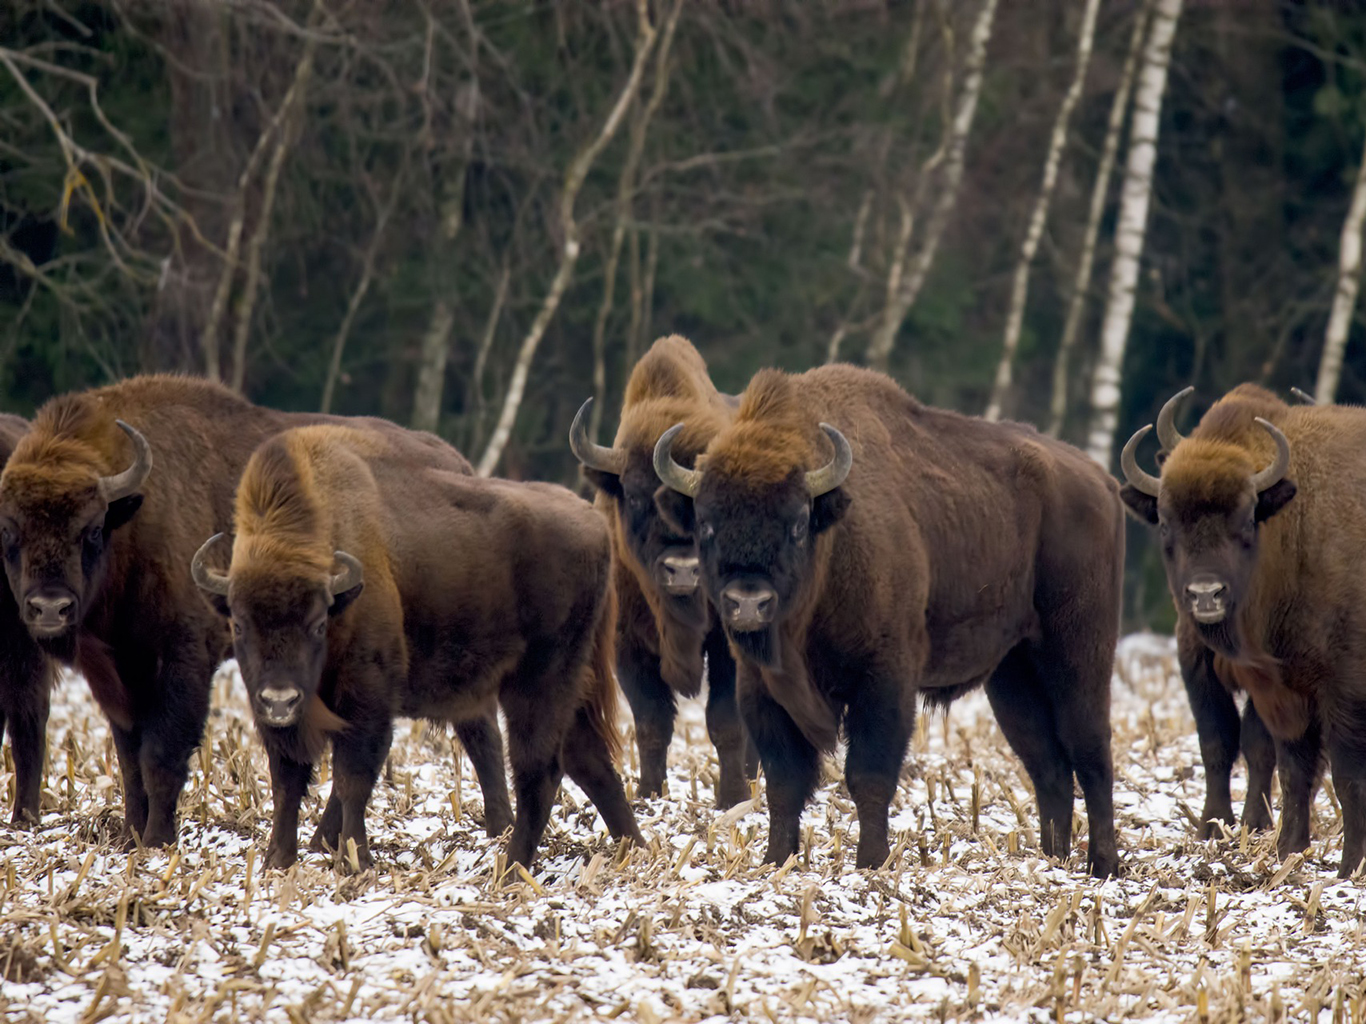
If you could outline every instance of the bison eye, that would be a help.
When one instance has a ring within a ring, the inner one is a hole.
[[[714,527],[709,523],[701,523],[698,528],[698,535],[700,540],[707,541],[712,539],[715,534]]]
[[[234,638],[240,638],[242,634],[242,629],[239,623],[235,619],[231,623],[232,634]]]
[[[97,547],[101,544],[103,530],[101,525],[94,525],[87,532],[86,539],[87,543],[93,547]]]
[[[804,511],[801,516],[792,524],[791,530],[791,534],[794,540],[799,542],[805,538],[807,534],[809,525],[809,517]]]
[[[314,636],[321,637],[325,635],[327,627],[327,620],[323,619],[314,626],[313,631]]]

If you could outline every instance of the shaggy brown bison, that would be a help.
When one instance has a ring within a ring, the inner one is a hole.
[[[1366,533],[1366,466],[1360,457],[1366,442],[1366,410],[1337,406],[1290,406],[1259,386],[1242,384],[1212,406],[1187,438],[1175,429],[1175,411],[1189,388],[1164,404],[1156,428],[1166,454],[1158,478],[1138,467],[1135,449],[1152,426],[1139,430],[1122,450],[1123,500],[1139,518],[1157,527],[1169,586],[1178,611],[1179,660],[1197,726],[1206,773],[1205,821],[1233,820],[1228,781],[1241,739],[1250,774],[1244,820],[1253,826],[1267,826],[1272,767],[1280,769],[1283,803],[1279,850],[1282,856],[1309,846],[1309,807],[1326,749],[1345,823],[1341,875],[1350,875],[1366,856],[1366,690],[1360,678],[1361,655],[1366,646],[1366,577],[1360,552]],[[1245,689],[1250,699],[1241,730],[1232,690]]]
[[[175,803],[187,777],[188,757],[201,738],[208,710],[210,681],[226,645],[223,623],[197,596],[187,568],[204,537],[228,527],[236,483],[252,451],[263,439],[286,428],[328,418],[263,410],[217,384],[185,377],[153,375],[53,399],[41,408],[0,476],[0,538],[9,585],[28,631],[47,654],[81,671],[110,723],[123,777],[127,825],[146,845],[166,845],[176,839]],[[383,420],[363,420],[377,430],[402,431]],[[491,753],[480,778],[495,776]],[[446,447],[437,438],[425,435],[428,445]],[[495,773],[502,780],[501,755]]]
[[[754,778],[758,768],[751,744],[746,741],[735,701],[735,666],[725,636],[699,586],[697,554],[692,535],[669,524],[658,515],[653,496],[662,485],[653,467],[654,445],[663,431],[680,422],[684,425],[675,445],[676,457],[688,466],[734,413],[735,400],[716,391],[701,356],[686,338],[674,336],[658,339],[633,370],[626,388],[619,429],[612,448],[600,446],[588,439],[586,425],[591,399],[579,410],[570,431],[570,446],[599,492],[598,503],[608,518],[615,558],[614,581],[619,607],[616,653],[619,678],[634,714],[640,761],[640,792],[653,797],[662,791],[676,712],[676,695],[695,697],[701,689],[704,654],[706,659],[708,731],[718,755],[720,770],[716,793],[718,807],[727,808],[749,797],[747,778]]]
[[[231,617],[234,646],[270,763],[276,809],[266,862],[281,868],[296,860],[299,807],[322,747],[332,739],[334,786],[314,843],[342,849],[354,839],[361,865],[371,864],[364,823],[365,808],[390,746],[394,715],[458,722],[488,720],[500,702],[507,719],[518,809],[508,859],[530,866],[564,772],[585,790],[615,837],[641,838],[616,771],[615,688],[611,675],[610,548],[605,527],[589,505],[560,487],[475,478],[419,436],[335,426],[291,430],[267,440],[251,458],[238,487],[231,565],[226,575],[208,568],[204,559],[216,536],[194,556],[193,576],[220,613]]]
[[[738,656],[740,709],[763,762],[771,812],[767,859],[779,863],[797,851],[800,813],[818,781],[818,752],[833,748],[842,722],[847,739],[846,780],[860,820],[856,866],[879,867],[888,855],[888,811],[913,725],[917,694],[940,706],[983,683],[1002,730],[1024,763],[1037,791],[1044,853],[1064,857],[1070,848],[1074,774],[1084,791],[1090,826],[1088,866],[1099,877],[1116,871],[1108,689],[1118,631],[1123,534],[1116,484],[1078,451],[1016,423],[994,424],[921,405],[881,373],[832,365],[794,376],[764,369],[750,382],[733,422],[718,433],[692,471],[673,461],[674,428],[659,438],[655,467],[670,490],[661,494],[661,512],[698,537],[703,582]]]
[[[43,764],[46,753],[46,732],[55,667],[43,654],[23,623],[13,596],[7,587],[0,587],[0,732],[9,735],[14,764],[15,786],[12,820],[13,824],[37,824],[40,814],[40,796]],[[29,428],[27,421],[13,415],[0,415],[0,467],[8,461],[18,441]],[[5,525],[0,520],[0,537],[4,537]]]

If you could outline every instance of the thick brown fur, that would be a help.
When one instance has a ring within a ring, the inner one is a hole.
[[[1331,761],[1347,827],[1342,870],[1349,873],[1366,853],[1366,690],[1360,675],[1366,652],[1366,574],[1361,552],[1366,544],[1366,477],[1366,410],[1357,407],[1288,405],[1263,388],[1245,383],[1221,398],[1161,464],[1161,495],[1154,501],[1125,488],[1125,501],[1169,525],[1174,541],[1166,560],[1178,614],[1182,666],[1200,734],[1207,781],[1206,819],[1232,820],[1228,777],[1240,745],[1239,711],[1222,688],[1246,690],[1251,700],[1240,729],[1251,776],[1243,819],[1255,827],[1269,826],[1270,765],[1279,766],[1284,797],[1281,853],[1305,848],[1309,839],[1309,802],[1326,751]],[[1213,550],[1220,526],[1238,510],[1258,509],[1255,542],[1250,551],[1228,542],[1229,560],[1245,575],[1230,622],[1200,625],[1177,591],[1183,558],[1194,558],[1191,542]],[[1286,478],[1275,487],[1275,508],[1262,512],[1267,497],[1255,494],[1250,477],[1273,461],[1276,446],[1254,417],[1266,419],[1281,430],[1290,444],[1290,465]]]
[[[1116,871],[1109,719],[1109,681],[1117,634],[1123,550],[1122,516],[1113,482],[1080,452],[1018,423],[995,424],[924,406],[882,374],[847,366],[828,366],[795,376],[764,369],[749,384],[733,422],[715,437],[698,463],[704,474],[695,502],[670,499],[671,514],[715,531],[700,542],[704,579],[713,604],[723,599],[728,580],[764,580],[779,607],[770,631],[730,633],[738,660],[740,708],[765,765],[771,817],[768,859],[780,862],[796,850],[800,810],[818,783],[817,753],[832,747],[841,725],[849,742],[845,776],[860,816],[858,867],[877,867],[887,855],[887,814],[914,721],[917,697],[939,706],[985,683],[997,718],[1036,784],[1046,853],[1064,856],[1069,849],[1074,772],[1083,789],[1090,821],[1088,863],[1101,876]],[[803,475],[831,462],[835,449],[818,425],[823,421],[841,430],[853,450],[853,465],[842,486],[812,499]]]
[[[564,770],[594,798],[614,836],[641,839],[612,762],[617,751],[615,687],[609,664],[612,632],[609,543],[605,526],[589,505],[560,487],[475,478],[455,449],[435,450],[421,436],[351,427],[315,426],[285,432],[266,441],[253,455],[239,485],[227,608],[238,632],[237,653],[252,700],[288,684],[330,715],[335,783],[315,844],[336,849],[355,839],[361,863],[370,864],[364,828],[364,808],[388,750],[394,716],[422,717],[463,727],[493,721],[500,702],[509,722],[509,747],[519,802],[508,857],[529,866]],[[297,810],[318,753],[314,721],[277,728],[258,710],[258,725],[270,755],[278,805],[267,863],[285,867],[296,858]],[[327,595],[338,549],[353,555],[364,566],[364,583],[329,605]],[[321,614],[327,616],[326,649],[311,671],[298,639]],[[479,770],[489,804],[490,780]],[[495,769],[502,778],[501,744]]]

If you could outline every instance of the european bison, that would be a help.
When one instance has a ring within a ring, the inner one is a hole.
[[[236,483],[253,449],[267,437],[289,427],[330,418],[258,408],[220,385],[187,377],[154,374],[51,400],[40,409],[0,477],[0,538],[9,585],[28,631],[48,655],[81,671],[110,723],[122,773],[128,827],[147,845],[168,845],[176,840],[176,802],[188,774],[188,758],[201,738],[208,710],[211,679],[226,644],[223,622],[197,596],[187,568],[204,537],[228,527]],[[363,420],[378,430],[402,431],[383,420]],[[486,774],[493,778],[492,756],[486,756]],[[497,757],[497,778],[502,781],[502,756]],[[446,446],[427,434],[429,444]]]
[[[1166,402],[1157,420],[1157,434],[1167,454],[1157,478],[1138,466],[1135,450],[1152,425],[1137,431],[1122,450],[1123,500],[1139,518],[1158,528],[1163,561],[1178,614],[1179,661],[1197,726],[1206,773],[1204,821],[1233,819],[1228,780],[1241,740],[1250,770],[1244,821],[1254,827],[1270,826],[1268,806],[1272,768],[1280,768],[1283,805],[1278,849],[1282,857],[1309,846],[1309,809],[1326,749],[1345,823],[1341,876],[1349,876],[1366,856],[1366,687],[1361,678],[1361,658],[1366,645],[1366,583],[1360,549],[1366,537],[1366,469],[1360,456],[1366,443],[1366,410],[1339,406],[1290,406],[1263,388],[1244,383],[1214,404],[1187,438],[1175,428],[1175,412],[1190,387]],[[1240,688],[1250,695],[1241,730],[1232,692]]]
[[[192,574],[220,614],[231,617],[235,649],[271,768],[276,808],[266,863],[281,868],[296,861],[299,806],[322,748],[331,737],[335,783],[314,843],[343,850],[354,839],[361,866],[370,865],[363,813],[390,746],[394,715],[459,722],[488,720],[502,703],[518,800],[508,859],[530,866],[564,771],[593,799],[614,837],[641,838],[612,760],[617,751],[615,686],[611,674],[610,548],[606,530],[591,506],[560,487],[475,478],[420,436],[333,425],[294,429],[268,439],[251,457],[238,488],[231,565],[227,575],[208,568],[204,557],[219,537],[209,539],[193,559]]]
[[[598,502],[609,522],[615,559],[614,584],[620,606],[616,648],[618,674],[635,717],[642,796],[657,796],[662,792],[676,713],[676,694],[694,698],[700,691],[706,657],[708,731],[719,757],[720,775],[716,791],[717,805],[724,809],[749,798],[748,782],[758,771],[753,749],[746,739],[735,702],[735,665],[725,637],[700,587],[695,539],[659,518],[653,497],[662,485],[653,467],[653,447],[663,431],[680,422],[685,426],[675,445],[676,458],[688,465],[734,414],[735,400],[716,391],[700,353],[684,337],[672,336],[658,339],[633,370],[627,385],[618,432],[612,448],[597,445],[588,438],[586,425],[591,397],[578,412],[570,431],[570,446],[599,492]]]
[[[846,780],[861,826],[855,866],[878,867],[888,856],[888,811],[914,722],[916,695],[940,707],[983,683],[1002,730],[1031,775],[1039,805],[1044,854],[1065,857],[1070,847],[1074,773],[1082,785],[1089,818],[1088,867],[1098,877],[1116,872],[1109,717],[1111,672],[1119,622],[1123,516],[1112,480],[1078,451],[1020,424],[995,424],[924,406],[882,374],[847,366],[828,366],[794,376],[764,369],[750,382],[734,420],[713,439],[695,469],[682,468],[671,456],[677,428],[660,437],[654,463],[669,490],[660,494],[661,512],[698,537],[702,577],[739,659],[738,702],[765,769],[770,810],[769,861],[780,862],[798,851],[799,817],[818,780],[818,752],[834,748],[841,722],[847,738]]]
[[[43,765],[46,753],[46,729],[50,707],[50,693],[55,680],[55,667],[44,655],[22,622],[14,598],[7,587],[0,587],[0,734],[8,732],[16,772],[12,824],[37,824],[40,817],[40,799]],[[18,441],[29,428],[27,421],[13,415],[0,415],[0,467],[8,461]],[[0,519],[0,538],[8,528]]]

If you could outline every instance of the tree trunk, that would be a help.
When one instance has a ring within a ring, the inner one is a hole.
[[[1121,373],[1134,305],[1137,281],[1145,237],[1160,126],[1160,118],[1173,41],[1182,7],[1182,0],[1156,0],[1150,34],[1144,51],[1129,134],[1129,148],[1116,233],[1116,251],[1111,270],[1106,309],[1101,332],[1101,344],[1091,384],[1091,417],[1086,452],[1107,470],[1110,466],[1121,395]]]
[[[442,392],[449,350],[449,340],[454,321],[454,310],[444,298],[438,297],[434,303],[432,316],[422,342],[420,367],[414,399],[414,409],[411,422],[412,429],[435,432],[439,424]]]
[[[953,119],[940,190],[930,214],[924,239],[888,302],[882,321],[873,335],[867,351],[867,360],[874,368],[887,371],[898,331],[918,296],[933,265],[942,236],[955,207],[963,176],[966,148],[981,90],[987,47],[993,29],[997,0],[983,0],[971,33],[964,68],[964,78]]]
[[[575,155],[567,171],[560,199],[560,225],[564,237],[558,268],[538,313],[522,343],[513,370],[498,421],[477,467],[479,476],[488,477],[497,465],[510,438],[523,397],[535,352],[570,282],[581,249],[574,209],[575,200],[592,165],[604,147],[611,141],[638,92],[645,68],[657,36],[657,29],[650,23],[647,0],[637,0],[638,31],[633,64],[629,75],[598,135]]]
[[[988,421],[998,421],[1012,380],[1013,366],[1021,335],[1028,294],[1029,275],[1047,219],[1072,113],[1081,95],[1090,61],[1099,0],[1087,0],[1079,32],[1075,74],[1061,104],[1053,127],[1041,182],[1016,268],[1003,340],[1003,349],[985,416]]]
[[[1147,0],[1136,14],[1126,59],[1110,110],[1106,133],[1091,196],[1088,217],[1072,287],[1066,319],[1055,360],[1048,432],[1051,436],[1060,437],[1066,415],[1068,392],[1067,388],[1070,357],[1080,330],[1091,282],[1096,246],[1117,155],[1120,137],[1152,7],[1152,0]]]
[[[1318,404],[1331,404],[1335,398],[1359,288],[1362,252],[1362,229],[1366,214],[1366,151],[1363,151],[1350,204],[1341,232],[1338,277],[1315,389],[1315,399]]]

